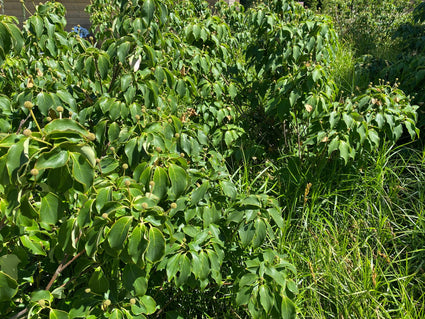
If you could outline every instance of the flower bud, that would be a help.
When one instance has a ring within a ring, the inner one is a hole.
[[[28,109],[32,109],[33,107],[33,103],[31,101],[27,101],[24,103],[24,107]]]

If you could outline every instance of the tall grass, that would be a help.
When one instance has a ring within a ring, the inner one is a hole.
[[[294,169],[281,170],[282,190],[288,218],[288,226],[284,231],[282,243],[299,271],[300,294],[298,300],[299,318],[425,318],[425,203],[425,163],[423,154],[404,147],[388,148],[371,154],[368,162],[347,169],[330,162],[320,174],[314,174],[314,169],[300,169],[290,176],[284,174]],[[294,185],[306,185],[307,181],[312,184],[308,193],[301,188],[294,189]]]

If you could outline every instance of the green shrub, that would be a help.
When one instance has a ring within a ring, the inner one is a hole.
[[[220,317],[224,308],[227,316],[249,316],[255,318],[296,318],[297,273],[285,252],[284,229],[284,211],[279,200],[281,191],[266,173],[272,166],[245,169],[243,180],[236,178],[241,170],[238,166],[251,160],[243,154],[245,144],[251,158],[260,153],[260,163],[274,157],[267,153],[263,137],[270,137],[269,146],[302,163],[315,162],[343,167],[355,159],[365,159],[371,149],[396,142],[404,129],[413,137],[417,133],[415,108],[398,88],[384,84],[369,87],[357,95],[345,97],[335,82],[330,62],[338,51],[338,37],[328,19],[312,14],[293,1],[273,0],[246,11],[219,3],[214,16],[204,1],[171,2],[154,0],[95,0],[89,8],[93,21],[94,38],[83,39],[74,33],[65,32],[64,6],[57,2],[42,3],[19,31],[13,19],[0,17],[0,63],[1,67],[0,98],[0,235],[3,244],[0,253],[0,313],[2,317],[143,318],[151,315]],[[197,301],[191,309],[181,304],[186,300]]]

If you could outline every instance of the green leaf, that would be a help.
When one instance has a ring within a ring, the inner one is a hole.
[[[89,56],[85,61],[85,71],[87,72],[88,78],[89,79],[93,81],[95,80],[95,76],[96,68],[94,58],[93,56]]]
[[[46,300],[50,302],[54,300],[54,298],[52,294],[49,291],[45,290],[36,290],[31,293],[31,301],[36,302],[42,300]]]
[[[237,89],[236,87],[232,82],[229,86],[228,91],[229,89],[229,94],[232,100],[236,97],[238,92],[237,93]]]
[[[64,90],[57,90],[56,94],[60,99],[62,102],[70,106],[74,112],[76,112],[78,111],[76,101],[73,97],[68,91]]]
[[[117,56],[119,60],[121,63],[125,63],[125,61],[128,55],[130,48],[130,42],[127,42],[127,41],[120,44],[117,50]]]
[[[338,112],[334,111],[332,112],[331,112],[329,120],[330,125],[330,129],[336,128],[335,127],[339,121],[340,120],[340,116]]]
[[[42,153],[40,157],[38,159],[35,165],[35,169],[42,170],[52,168],[58,168],[63,166],[67,164],[69,158],[69,154],[68,151],[61,149],[57,147],[47,153]]]
[[[221,184],[224,194],[229,197],[233,200],[236,198],[237,192],[236,186],[230,181],[222,181]]]
[[[111,314],[107,317],[110,319],[123,319],[123,315],[122,311],[116,308],[114,308],[111,312]]]
[[[254,223],[255,232],[254,235],[252,242],[253,247],[255,248],[260,247],[263,243],[267,233],[266,225],[264,221],[260,218],[257,218]]]
[[[108,55],[101,54],[103,55],[99,55],[98,62],[98,66],[100,75],[102,80],[106,79],[108,74],[109,68],[109,60],[107,56]]]
[[[142,17],[146,24],[147,25],[149,25],[153,19],[154,15],[155,7],[154,1],[152,0],[145,0],[143,5],[142,8]]]
[[[381,129],[383,128],[381,127],[383,127],[385,123],[385,119],[382,113],[380,112],[376,114],[376,116],[375,120],[378,125],[378,128]]]
[[[295,319],[296,317],[296,311],[294,303],[286,296],[282,296],[281,313],[283,319]]]
[[[148,244],[148,242],[145,236],[146,231],[146,227],[144,226],[142,227],[139,223],[133,230],[128,240],[128,253],[131,257],[133,261],[133,262],[137,264],[140,258],[147,248]]]
[[[93,204],[95,200],[96,199],[90,199],[85,202],[83,206],[78,213],[77,220],[77,222],[80,228],[83,228],[90,225],[91,221],[91,213],[93,209]]]
[[[60,310],[54,309],[50,309],[49,318],[50,319],[69,319],[69,314],[67,312]]]
[[[336,137],[329,143],[328,148],[328,155],[329,155],[333,154],[331,153],[338,149],[340,142],[338,138],[339,137]]]
[[[201,185],[192,192],[191,197],[191,201],[193,205],[197,205],[200,200],[204,198],[206,192],[209,188],[209,183],[208,181],[204,181]]]
[[[50,109],[51,108],[54,106],[54,102],[52,97],[50,93],[45,92],[41,92],[37,95],[36,99],[36,103],[39,109],[39,111],[43,114],[41,115],[47,116]]]
[[[247,246],[250,244],[254,236],[255,232],[255,230],[253,226],[253,223],[249,223],[247,224],[243,224],[241,228],[238,231],[239,235],[241,240],[242,246],[246,247]]]
[[[57,239],[58,239],[58,246],[62,251],[66,253],[71,254],[76,250],[73,246],[73,231],[75,222],[75,218],[69,218],[60,226]]]
[[[171,187],[170,190],[174,196],[173,195],[173,200],[177,199],[184,191],[186,189],[188,182],[188,176],[185,170],[179,166],[174,164],[170,164],[168,171],[171,183]]]
[[[236,303],[239,305],[244,305],[248,304],[251,294],[252,288],[250,287],[245,287],[247,286],[240,288],[236,295]]]
[[[160,260],[163,256],[165,251],[165,239],[162,233],[159,229],[155,228],[150,228],[149,233],[149,242],[146,253],[146,259],[152,262],[153,263]]]
[[[44,223],[51,224],[56,224],[62,214],[62,209],[60,200],[58,196],[50,192],[48,194],[44,196],[41,200],[40,213],[40,221]]]
[[[242,277],[239,282],[239,286],[241,287],[246,286],[251,286],[255,283],[256,283],[259,278],[257,275],[257,274],[252,273],[248,273],[243,276]]]
[[[88,161],[86,157],[78,153],[70,153],[72,161],[72,173],[74,178],[84,186],[85,190],[86,190],[91,187],[93,183],[94,175],[94,170],[91,165]]]
[[[261,285],[259,289],[260,302],[266,313],[269,313],[274,303],[274,299],[266,285]]]
[[[380,139],[378,133],[374,130],[372,129],[368,131],[368,137],[369,139],[376,147],[379,146]]]
[[[191,266],[190,261],[187,255],[185,254],[181,256],[181,258],[179,260],[179,276],[177,277],[176,284],[179,287],[183,285],[187,280],[188,279],[191,272]]]
[[[153,314],[156,310],[156,303],[154,299],[151,296],[145,295],[139,299],[141,303],[145,308],[146,309],[144,313],[148,315]],[[167,313],[168,315],[168,310]]]
[[[134,264],[127,264],[124,268],[122,275],[122,281],[125,288],[129,291],[135,296],[141,296],[145,295],[148,287],[148,283],[145,271],[141,269],[141,268]]]
[[[155,170],[153,178],[154,183],[155,183],[152,190],[152,193],[160,199],[162,199],[167,192],[168,186],[168,177],[167,173],[164,168],[158,166]]]
[[[283,228],[284,224],[284,222],[281,213],[278,209],[274,208],[271,208],[267,209],[268,212],[269,213],[273,220],[280,229]]]
[[[176,91],[179,95],[180,97],[184,97],[186,93],[186,86],[184,80],[180,79],[179,79],[176,86]]]
[[[55,132],[61,132],[68,131],[75,132],[81,135],[82,136],[86,136],[90,133],[87,130],[75,121],[71,119],[55,119],[46,125],[43,129],[44,133],[48,135],[49,134],[51,134]]]
[[[88,286],[93,292],[98,294],[102,294],[108,291],[109,287],[109,281],[107,277],[105,275],[103,271],[100,267],[97,267],[91,276],[89,280]]]
[[[45,256],[47,255],[43,248],[44,248],[42,244],[40,242],[31,240],[29,236],[28,235],[24,235],[19,237],[23,246],[30,250],[33,254],[37,255],[41,255]]]
[[[192,271],[196,278],[203,280],[207,279],[208,275],[210,271],[210,265],[207,253],[204,252],[204,251],[200,251],[198,255],[194,252],[191,252],[193,258],[192,259]]]
[[[288,279],[287,282],[287,286],[288,290],[292,292],[293,294],[297,294],[299,293],[298,288],[296,284],[292,279]]]
[[[125,240],[126,240],[133,218],[132,216],[123,216],[115,222],[110,231],[108,235],[108,241],[112,249],[123,249],[123,245]]]
[[[12,254],[8,254],[0,257],[0,270],[15,280],[18,280],[18,270],[17,265],[21,262],[17,255]]]
[[[344,160],[346,165],[348,162],[348,160],[350,156],[350,148],[347,142],[344,141],[340,141],[339,147],[340,155]]]
[[[320,78],[321,80],[322,75],[319,69],[315,68],[312,73],[312,78],[314,82],[317,82]]]
[[[15,177],[16,179],[17,171],[18,169],[28,161],[28,154],[24,151],[25,145],[25,141],[29,141],[26,139],[21,139],[19,142],[11,146],[7,154],[7,160],[6,164],[7,170],[12,181]]]

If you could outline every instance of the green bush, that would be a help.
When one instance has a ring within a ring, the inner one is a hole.
[[[292,1],[274,0],[246,11],[219,3],[214,16],[204,1],[173,2],[153,0],[95,0],[88,9],[92,17],[94,38],[83,39],[74,33],[65,32],[64,6],[57,2],[42,3],[19,31],[13,19],[1,16],[0,21],[0,212],[0,235],[3,244],[0,253],[0,313],[2,317],[56,318],[145,318],[150,315],[219,317],[224,315],[260,318],[294,318],[299,310],[295,304],[298,291],[297,271],[285,253],[283,201],[271,177],[265,173],[271,166],[245,169],[243,182],[235,177],[242,171],[238,167],[257,155],[259,161],[266,161],[279,151],[298,161],[328,163],[341,167],[368,156],[368,151],[384,144],[394,144],[405,129],[413,137],[417,133],[415,108],[400,89],[384,84],[370,87],[356,96],[343,96],[335,82],[330,62],[338,48],[338,38],[328,19],[313,14]],[[188,300],[197,302],[190,307],[181,303]]]

